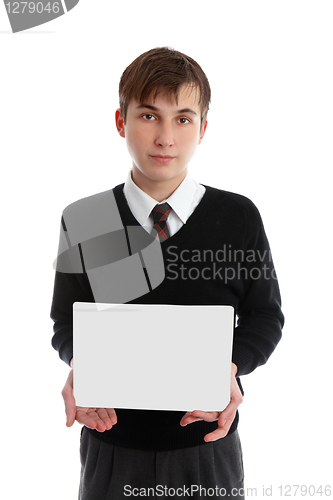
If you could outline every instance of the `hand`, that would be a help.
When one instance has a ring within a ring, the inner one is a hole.
[[[95,429],[100,432],[104,432],[106,430],[110,430],[117,422],[117,418],[115,410],[110,408],[93,408],[77,407],[76,404],[73,392],[73,368],[69,373],[66,383],[62,391],[62,396],[64,400],[66,416],[67,417],[66,426],[71,427],[76,420],[80,423],[92,429]]]
[[[187,412],[182,418],[179,425],[185,426],[188,424],[201,420],[211,422],[217,420],[218,422],[218,428],[210,433],[209,433],[204,436],[204,440],[208,442],[217,440],[226,436],[235,417],[237,408],[243,402],[243,398],[236,379],[237,367],[233,362],[232,365],[230,398],[228,406],[221,412],[208,412],[197,410],[192,411],[194,412]]]

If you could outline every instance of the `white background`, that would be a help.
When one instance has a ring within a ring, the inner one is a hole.
[[[279,485],[328,485],[331,480],[332,427],[330,362],[332,341],[331,302],[331,260],[332,232],[329,171],[332,166],[333,75],[332,71],[333,23],[333,3],[322,1],[214,1],[120,2],[81,0],[77,7],[57,20],[25,32],[12,34],[4,5],[0,4],[1,98],[1,220],[2,344],[1,451],[7,467],[1,483],[3,498],[76,499],[79,480],[79,424],[67,429],[61,393],[69,369],[51,347],[52,323],[49,317],[54,275],[52,264],[56,254],[62,209],[73,201],[123,182],[131,165],[124,141],[118,136],[114,123],[119,77],[127,65],[142,52],[157,46],[169,45],[195,58],[207,73],[213,90],[207,133],[191,166],[191,173],[199,182],[247,195],[260,209],[269,239],[280,284],[286,321],[284,337],[267,365],[242,379],[246,395],[240,411],[239,430],[243,446],[247,488],[257,488],[257,498],[262,498],[262,488],[273,487],[273,498],[279,498]]]

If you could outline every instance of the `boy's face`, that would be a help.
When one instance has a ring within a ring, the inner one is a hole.
[[[179,90],[178,104],[162,93],[154,100],[150,98],[143,104],[133,100],[129,102],[125,124],[119,109],[116,113],[116,123],[119,134],[126,139],[127,147],[133,161],[133,179],[139,187],[161,183],[165,184],[176,189],[186,176],[188,164],[193,156],[205,133],[207,122],[201,126],[201,107],[198,103],[198,93],[196,89],[190,89],[186,85]]]

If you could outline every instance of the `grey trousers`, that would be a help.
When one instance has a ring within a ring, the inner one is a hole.
[[[79,500],[119,500],[130,498],[168,499],[172,498],[213,499],[230,498],[238,500],[244,500],[244,476],[241,444],[237,430],[225,438],[198,446],[175,450],[158,452],[125,448],[102,442],[92,435],[83,427],[81,433],[80,451],[81,465],[81,478],[79,490]]]

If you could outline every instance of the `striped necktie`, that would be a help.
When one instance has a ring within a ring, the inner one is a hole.
[[[154,223],[153,228],[157,231],[159,240],[163,241],[169,238],[169,231],[167,227],[167,221],[171,208],[167,202],[162,204],[157,204],[153,209],[151,213],[153,217]]]

